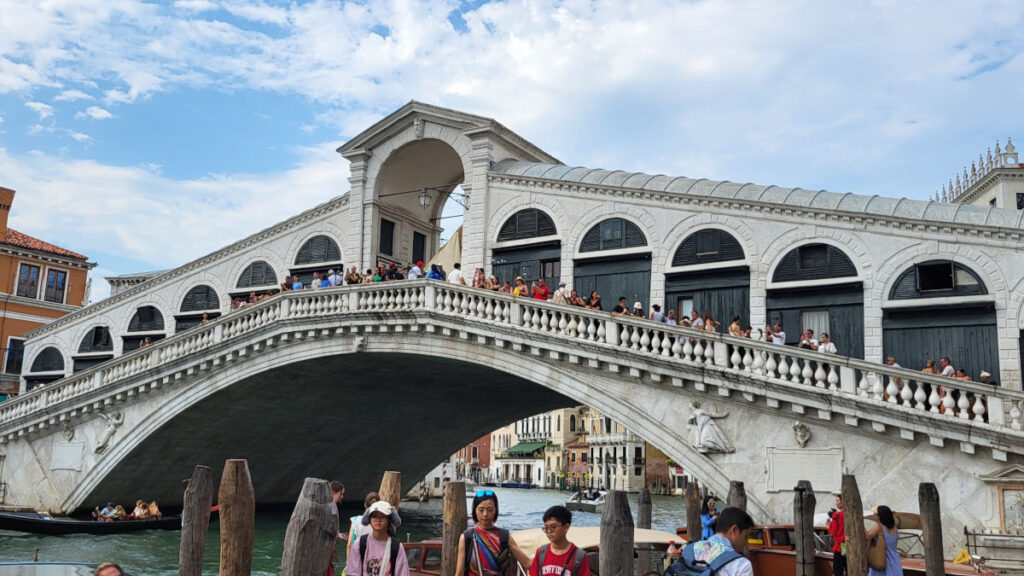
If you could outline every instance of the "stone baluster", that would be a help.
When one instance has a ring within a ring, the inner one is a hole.
[[[796,357],[791,357],[790,374],[790,381],[798,384],[802,381],[800,379],[801,377],[802,371],[799,364],[799,359]]]
[[[692,359],[696,362],[702,361],[703,357],[704,349],[700,339],[694,339],[694,345],[692,350],[694,358]]]
[[[670,357],[673,355],[674,341],[678,338],[673,338],[667,333],[665,333],[661,341],[661,355],[664,357]]]
[[[589,328],[587,333],[591,335],[591,340],[599,342],[605,342],[610,332],[606,328],[605,322],[591,319]],[[613,323],[610,327],[612,333],[615,333]],[[596,324],[596,332],[594,329]]]
[[[825,371],[823,362],[817,362],[817,367],[813,375],[814,381],[814,385],[819,388],[827,388],[828,384],[826,379],[828,375]]]
[[[775,378],[777,368],[780,368],[777,363],[775,359],[775,354],[766,352],[765,354],[767,358],[765,364],[765,375],[769,378]]]
[[[541,319],[540,330],[544,332],[548,332],[550,327],[550,312],[544,309],[540,309]]]
[[[983,395],[979,394],[975,394],[975,401],[972,409],[975,415],[974,420],[977,422],[985,422],[986,408],[983,399]]]
[[[790,367],[785,354],[780,354],[780,360],[778,364],[778,377],[783,380],[787,380],[789,376],[790,371]]]
[[[1024,402],[1011,402],[1011,407],[1009,412],[1010,422],[1010,428],[1016,431],[1021,431],[1024,427],[1024,422],[1021,421],[1024,419]]]
[[[942,397],[942,407],[941,409],[946,416],[955,417],[957,410],[957,403],[953,399],[953,395],[948,393]],[[965,394],[961,395],[966,401]]]
[[[684,360],[685,358],[683,354],[684,352],[684,348],[683,344],[685,337],[677,335],[672,345],[671,352],[672,350],[672,356],[681,359],[679,360]]]
[[[914,395],[915,403],[915,407],[919,410],[926,410],[927,408],[928,395],[925,391],[925,383],[919,381],[917,389]],[[931,387],[938,386],[935,384],[927,384]]]
[[[522,325],[527,328],[530,328],[532,325],[532,315],[531,310],[529,306],[525,306],[517,303],[517,305],[521,307],[522,311]]]
[[[629,337],[630,347],[633,350],[639,350],[640,337],[639,333],[640,329],[636,327],[629,327],[631,328]],[[625,324],[623,329],[625,334],[626,328]]]
[[[883,401],[883,396],[884,388],[880,379],[877,374],[873,372],[869,372],[867,376],[871,389],[872,398],[879,401]]]
[[[838,371],[834,365],[828,365],[828,370],[827,381],[829,385],[828,387],[830,391],[838,392],[840,389],[839,384],[840,380],[840,376]]]
[[[801,373],[803,380],[803,384],[808,386],[812,386],[816,383],[814,381],[815,371],[811,367],[811,362],[806,359],[802,359],[803,367]],[[820,362],[819,367],[820,369]]]
[[[748,346],[743,346],[743,350],[742,363],[744,371],[751,371],[754,361],[754,359],[751,353],[751,348]]]
[[[661,340],[660,331],[652,328],[651,335],[649,344],[650,346],[650,352],[654,354],[660,354],[661,350]]]
[[[732,348],[732,353],[730,356],[730,365],[734,370],[738,370],[742,369],[742,362],[743,358],[739,352],[739,346],[733,345]]]
[[[914,393],[911,387],[910,381],[906,381],[903,385],[900,395],[902,401],[901,405],[909,408],[913,408],[913,401]]]
[[[543,310],[538,309],[534,308],[531,318],[531,322],[533,330],[540,331],[541,327],[541,321]]]
[[[891,377],[887,377],[888,383],[886,388],[887,402],[895,404],[898,400],[899,390],[896,384],[895,378],[890,376]]]
[[[965,391],[961,391],[958,399],[956,403],[958,410],[956,416],[963,419],[970,419],[970,402]],[[947,393],[947,397],[952,397],[952,393]],[[951,412],[950,415],[954,415]]]
[[[558,319],[557,328],[559,333],[574,337],[575,335],[575,321],[573,317],[571,324],[567,317],[568,315],[562,312],[556,314]],[[570,329],[570,324],[574,327]]]
[[[928,397],[928,404],[930,407],[929,411],[933,413],[939,413],[939,406],[941,402],[941,398],[938,392],[939,386],[933,384],[930,395]]]
[[[633,333],[640,332],[639,341],[640,350],[647,352],[649,351],[649,347],[651,343],[651,338],[650,336],[651,330],[647,328],[635,328]]]
[[[714,361],[714,342],[708,339],[705,343],[704,354],[704,364],[708,366],[713,366],[715,362]]]
[[[751,365],[751,370],[756,374],[763,375],[765,372],[765,358],[766,354],[759,350],[753,350],[753,362]],[[750,349],[748,347],[748,355]]]

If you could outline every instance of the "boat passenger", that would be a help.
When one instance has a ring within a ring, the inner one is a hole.
[[[410,576],[408,561],[403,545],[395,536],[396,529],[402,523],[397,510],[388,501],[378,501],[365,511],[361,520],[362,525],[372,528],[371,534],[361,535],[351,547],[351,552],[346,563],[345,574],[351,576]]]
[[[525,570],[530,564],[530,560],[510,535],[508,530],[497,528],[494,524],[499,515],[498,500],[496,494],[491,490],[477,490],[472,505],[472,516],[475,526],[465,531],[460,538],[455,576],[499,576],[506,572],[505,568],[513,558]]]
[[[100,515],[99,520],[108,522],[113,520],[116,509],[112,502],[108,502],[104,508],[100,511]]]
[[[94,572],[94,576],[123,576],[124,573],[120,566],[114,563],[106,562],[98,565]]]
[[[139,519],[144,518],[148,516],[148,507],[143,500],[139,499],[136,504],[136,506],[132,514],[132,518]]]
[[[159,509],[156,502],[154,501],[149,504],[148,509],[148,517],[158,518],[156,519],[162,518],[162,513]]]
[[[114,520],[125,520],[128,516],[123,506],[119,505],[115,506]]]

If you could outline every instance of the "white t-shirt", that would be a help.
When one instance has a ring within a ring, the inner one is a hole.
[[[954,367],[950,364],[951,365],[948,365],[942,370],[941,375],[949,377],[953,377],[955,375],[956,371]]]
[[[773,334],[771,337],[774,344],[784,345],[786,341],[786,335],[784,331],[773,332]]]
[[[703,319],[699,317],[697,318],[692,320],[691,325],[692,328],[697,329],[701,329],[705,327],[705,323]]]
[[[453,269],[447,276],[448,282],[454,284],[461,284],[462,277],[462,273],[460,269]]]
[[[837,349],[834,343],[830,341],[829,343],[825,344],[820,344],[818,347],[818,351],[823,353],[830,354],[837,354]]]
[[[414,279],[419,278],[422,274],[422,270],[417,266],[413,266],[409,271],[408,275],[409,279]]]
[[[809,339],[802,338],[800,344],[808,347],[812,349],[815,347],[819,346],[818,340],[813,338]]]

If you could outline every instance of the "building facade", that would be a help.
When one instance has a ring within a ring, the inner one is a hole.
[[[586,440],[590,453],[589,488],[611,489],[629,492],[638,492],[646,486],[646,442],[609,417],[592,409],[588,411],[587,434]]]
[[[24,366],[24,352],[25,334],[82,307],[88,298],[88,271],[96,265],[85,256],[25,234],[9,227],[8,221],[15,194],[14,190],[0,187],[0,278],[5,279],[4,289],[0,290],[3,308],[0,324],[0,340],[2,347],[3,366],[0,372],[0,400],[18,392],[20,376],[24,370],[38,374],[29,387],[61,377],[68,370],[63,358],[51,355],[34,357],[31,366]],[[109,342],[110,336],[101,334],[87,344],[89,348],[101,348]]]

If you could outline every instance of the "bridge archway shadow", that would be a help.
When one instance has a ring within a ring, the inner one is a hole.
[[[507,423],[536,413],[577,404],[571,399],[527,380],[483,365],[437,357],[389,353],[357,353],[320,357],[277,367],[232,384],[187,408],[144,439],[90,491],[85,504],[110,500],[128,502],[142,497],[172,504],[181,502],[185,480],[197,463],[211,466],[217,474],[226,458],[248,458],[257,501],[262,504],[293,504],[306,476],[343,480],[351,499],[377,488],[382,470],[402,470],[407,490],[439,462],[469,442]]]

